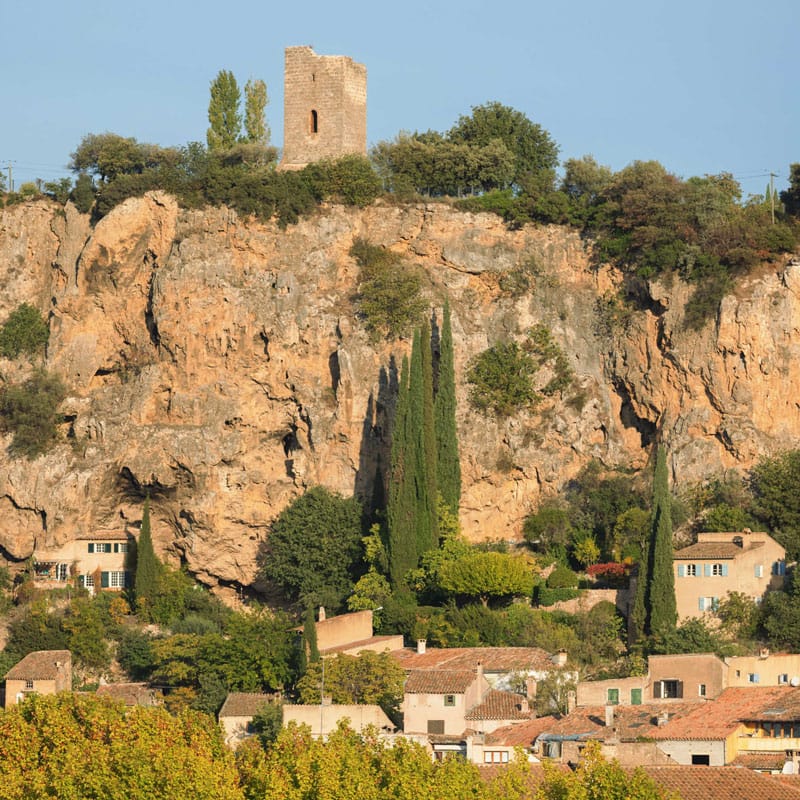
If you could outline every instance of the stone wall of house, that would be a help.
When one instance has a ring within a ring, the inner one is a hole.
[[[281,167],[286,169],[299,168],[309,163],[327,158],[335,158],[352,153],[366,154],[366,67],[345,56],[319,56],[309,47],[287,47],[285,55],[284,98],[284,141]]]

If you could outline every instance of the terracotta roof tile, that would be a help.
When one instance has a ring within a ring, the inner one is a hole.
[[[396,635],[378,635],[363,639],[319,650],[321,655],[329,655],[344,651],[353,651],[359,648],[367,649],[372,647],[377,644],[385,643],[387,646],[387,651],[389,645],[399,637]],[[296,629],[302,631],[302,625]]]
[[[58,663],[65,664],[71,669],[71,654],[69,650],[45,650],[31,652],[9,670],[5,677],[12,680],[55,680],[58,676]]]
[[[684,800],[800,800],[800,792],[771,776],[737,767],[684,766],[645,767],[644,772],[663,788],[676,793]]]
[[[271,695],[259,693],[229,693],[222,707],[219,712],[219,717],[251,717],[255,715],[263,705],[272,702],[273,699]]]
[[[699,542],[688,546],[674,553],[674,559],[679,560],[684,560],[733,559],[740,555],[744,552],[742,548],[732,543],[724,542]]]
[[[412,670],[408,675],[405,685],[405,693],[412,694],[463,694],[477,678],[476,671],[464,670],[424,669],[421,670]]]
[[[532,647],[469,647],[465,648],[429,648],[424,654],[419,654],[411,647],[391,653],[406,670],[427,669],[474,670],[479,662],[483,666],[484,672],[506,672],[526,670],[548,671],[558,669],[551,657],[544,649]]]
[[[614,720],[609,728],[605,723],[605,706],[586,706],[578,708],[567,716],[553,718],[554,722],[542,733],[547,738],[574,737],[603,740],[614,737],[623,740],[634,740],[640,737],[654,738],[658,731],[665,730],[668,725],[658,727],[658,717],[668,712],[670,719],[679,719],[689,714],[699,706],[695,701],[686,703],[651,704],[624,706],[614,706]]]
[[[501,727],[486,735],[486,744],[500,745],[511,747],[530,747],[539,735],[551,728],[557,718],[550,716],[546,716]]]
[[[478,705],[470,709],[465,715],[465,720],[471,721],[484,720],[529,720],[531,715],[527,700],[524,696],[511,692],[496,690],[489,690]]]
[[[108,697],[123,702],[126,706],[145,705],[154,705],[158,696],[162,693],[151,688],[146,683],[140,682],[126,682],[124,683],[117,683],[105,684],[98,687],[95,695]]]
[[[745,720],[766,719],[776,719],[775,716],[761,716],[765,711],[771,709],[778,709],[795,701],[800,697],[800,690],[792,687],[776,686],[778,687],[735,687],[725,689],[715,700],[696,705],[693,711],[680,718],[672,720],[652,733],[652,738],[670,740],[702,740],[706,741],[724,739],[739,728]]]
[[[777,752],[747,752],[741,753],[731,762],[731,766],[737,766],[746,768],[751,770],[766,771],[780,771],[783,767],[786,761],[786,755],[784,750]]]
[[[114,541],[125,542],[133,539],[135,537],[123,530],[95,530],[94,532],[82,533],[77,536],[77,540],[82,541]]]

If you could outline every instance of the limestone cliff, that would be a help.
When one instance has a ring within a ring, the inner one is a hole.
[[[125,202],[92,229],[86,216],[41,201],[0,211],[0,320],[24,300],[50,315],[51,335],[46,362],[69,386],[62,443],[35,461],[10,459],[0,444],[0,555],[24,560],[37,545],[60,543],[85,530],[122,527],[140,520],[142,491],[152,494],[154,539],[163,556],[184,562],[202,581],[249,584],[255,579],[257,552],[275,515],[307,486],[319,483],[342,493],[369,496],[378,466],[386,464],[396,367],[409,342],[371,344],[354,313],[353,297],[358,270],[348,251],[356,235],[389,248],[424,268],[426,293],[434,309],[450,297],[456,354],[463,483],[462,524],[469,537],[518,537],[522,520],[543,494],[554,493],[593,456],[610,465],[643,466],[656,432],[668,445],[674,479],[684,484],[730,468],[747,468],[759,455],[800,444],[800,415],[796,393],[800,371],[800,266],[786,263],[751,277],[723,302],[719,317],[698,334],[684,328],[682,312],[688,287],[651,285],[651,311],[636,313],[624,324],[610,325],[605,301],[621,278],[612,269],[590,269],[588,245],[573,229],[530,226],[511,232],[495,216],[463,214],[439,204],[400,207],[377,204],[362,211],[333,206],[287,229],[244,220],[226,209],[180,210],[170,197],[157,193]],[[464,372],[470,358],[502,337],[519,337],[535,323],[546,324],[568,355],[577,379],[566,395],[509,420],[486,419],[469,408]],[[531,290],[515,298],[502,290],[500,277],[534,260],[538,265]],[[24,374],[24,366],[0,360],[0,375],[9,380]]]

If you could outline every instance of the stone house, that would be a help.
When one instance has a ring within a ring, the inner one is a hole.
[[[396,728],[380,706],[372,704],[351,704],[299,705],[285,704],[282,708],[283,727],[293,723],[299,725],[307,725],[315,738],[327,736],[337,728],[340,722],[346,722],[351,729],[359,733],[370,727],[377,729],[382,736],[394,734]]]
[[[768,590],[782,587],[786,568],[784,548],[767,534],[751,532],[747,529],[741,532],[714,533],[699,533],[697,542],[675,552],[673,560],[677,611],[679,620],[702,617],[705,613],[716,609],[720,601],[730,592],[739,592],[758,602]]]
[[[793,687],[800,687],[800,654],[771,654],[768,649],[763,649],[756,655],[729,657],[725,659],[728,669],[727,686],[774,686],[789,685]]]
[[[253,693],[233,692],[228,694],[218,714],[218,720],[223,729],[225,743],[235,749],[241,741],[254,733],[251,727],[253,717],[266,705],[275,701],[274,696],[261,693]]]
[[[99,530],[90,533],[80,534],[77,538],[57,547],[34,549],[34,581],[44,588],[56,588],[67,585],[73,578],[92,593],[98,589],[119,591],[131,585],[132,577],[128,563],[128,555],[133,548],[134,539],[126,530]]]
[[[52,695],[62,691],[71,690],[72,674],[71,653],[67,650],[48,650],[31,652],[7,672],[5,679],[5,707],[20,703],[30,694]]]
[[[373,611],[365,610],[343,614],[328,618],[324,607],[320,607],[315,625],[317,646],[321,656],[328,657],[340,654],[357,655],[362,651],[383,652],[403,649],[403,635],[387,635],[377,636],[373,635]]]

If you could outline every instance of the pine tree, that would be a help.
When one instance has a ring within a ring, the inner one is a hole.
[[[404,356],[402,367],[392,437],[391,468],[391,477],[387,510],[389,574],[393,588],[399,588],[407,571],[417,566],[418,556],[416,545],[415,514],[415,494],[413,476],[413,463],[410,459],[408,444],[409,416],[409,360]]]
[[[136,552],[136,568],[134,588],[137,607],[144,616],[148,617],[158,590],[160,563],[155,554],[152,541],[150,526],[150,504],[149,495],[145,498],[141,525]]]
[[[653,486],[652,532],[649,559],[649,576],[647,598],[648,620],[647,633],[662,639],[675,629],[677,622],[677,614],[674,582],[671,510],[665,447],[658,446]]]
[[[210,125],[207,131],[207,143],[210,150],[222,150],[230,148],[239,140],[242,122],[239,107],[241,96],[236,79],[232,72],[227,70],[221,70],[211,84],[210,89],[210,99],[208,109],[208,118]]]
[[[437,389],[435,399],[434,412],[437,449],[437,486],[439,494],[446,505],[456,515],[459,509],[461,489],[461,475],[456,420],[456,408],[454,358],[449,301],[445,301],[442,323],[440,334]]]
[[[244,120],[246,140],[251,143],[268,145],[270,137],[270,131],[265,119],[265,109],[268,102],[267,89],[264,80],[251,80],[246,83],[244,91],[245,97],[245,116]]]

